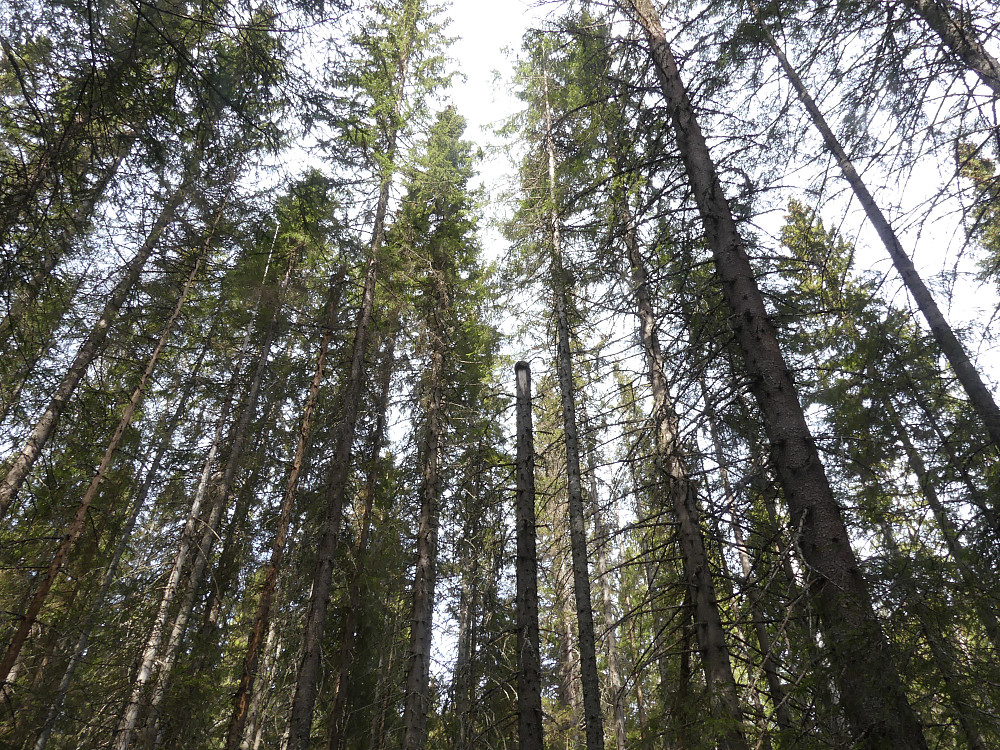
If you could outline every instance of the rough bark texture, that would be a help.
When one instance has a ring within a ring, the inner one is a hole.
[[[1000,449],[1000,408],[947,321],[891,226],[872,196],[863,180],[800,78],[766,27],[760,24],[768,44],[821,135],[827,148],[834,157],[872,225],[876,230],[894,265],[929,326],[936,342],[949,362],[971,403],[987,430],[996,449]],[[922,4],[933,4],[934,0],[913,0]]]
[[[887,747],[924,750],[927,746],[919,722],[909,704],[885,636],[875,614],[869,589],[858,565],[839,506],[835,500],[804,415],[793,379],[780,351],[775,330],[767,315],[746,251],[657,14],[649,0],[619,0],[643,27],[675,132],[676,140],[700,214],[722,293],[730,313],[729,320],[770,440],[772,457],[809,573],[809,587],[815,608],[820,614],[824,638],[835,673],[845,714],[851,723],[856,743],[872,750]]]
[[[538,611],[536,531],[533,430],[532,426],[530,369],[528,363],[522,361],[515,364],[517,429],[516,438],[517,465],[516,472],[516,525],[517,545],[516,568],[518,731],[518,750],[543,750],[543,741],[539,621]]]
[[[183,186],[174,190],[161,210],[144,243],[125,267],[122,277],[111,293],[100,315],[39,419],[21,449],[13,460],[0,485],[0,518],[5,515],[27,477],[29,470],[40,455],[56,427],[66,405],[89,366],[103,350],[109,329],[141,275],[163,232],[173,221],[176,211],[187,196],[191,186]]]

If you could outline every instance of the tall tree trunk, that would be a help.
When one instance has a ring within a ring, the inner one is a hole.
[[[618,0],[644,29],[685,168],[700,212],[723,295],[730,312],[729,319],[771,442],[773,459],[809,571],[812,600],[821,617],[824,636],[836,674],[840,695],[857,742],[865,748],[925,749],[927,745],[919,723],[906,697],[895,661],[874,610],[871,596],[853,551],[841,511],[833,495],[798,398],[797,390],[779,347],[776,332],[768,316],[743,243],[659,19],[650,0]]]
[[[527,362],[520,361],[515,365],[517,426],[516,445],[516,530],[517,540],[516,571],[518,731],[518,750],[542,750],[544,745],[542,720],[540,643],[538,607],[534,464],[530,368]]]
[[[949,0],[903,0],[904,4],[921,17],[938,36],[945,46],[982,80],[996,95],[1000,95],[1000,62],[990,54],[978,37],[977,31],[965,17],[962,8],[958,7]]]
[[[403,750],[423,750],[427,737],[427,721],[430,710],[430,669],[434,599],[437,569],[439,507],[442,491],[441,463],[442,443],[445,424],[444,405],[444,359],[448,344],[446,327],[449,293],[440,270],[435,266],[434,271],[437,276],[436,305],[432,313],[428,332],[430,340],[430,363],[422,383],[423,394],[422,398],[425,421],[423,443],[420,449],[420,495],[421,503],[417,536],[417,558],[412,590],[411,630],[403,709]]]
[[[569,282],[562,260],[562,238],[556,199],[556,166],[547,73],[543,75],[545,118],[545,145],[548,167],[550,211],[548,219],[551,245],[551,273],[557,323],[557,370],[560,387],[566,454],[568,505],[574,588],[576,607],[586,743],[587,750],[604,750],[604,734],[591,597],[586,528],[583,505],[575,400],[568,306]]]
[[[936,342],[949,362],[975,410],[986,428],[996,449],[1000,450],[1000,408],[961,343],[955,335],[914,265],[844,149],[823,116],[818,106],[806,89],[796,70],[792,67],[771,33],[763,23],[758,23],[768,44],[821,135],[827,148],[835,158],[842,172],[891,258],[893,264],[928,324]],[[923,5],[932,5],[936,0],[908,0]]]
[[[200,256],[195,263],[179,295],[174,308],[164,327],[137,385],[134,389],[106,449],[98,468],[91,480],[73,518],[67,528],[41,582],[38,587],[0,663],[0,684],[4,683],[55,581],[63,567],[75,543],[85,528],[89,510],[110,467],[119,445],[145,392],[147,384],[153,373],[187,297],[188,293],[202,262]]]
[[[162,233],[173,221],[177,210],[190,192],[192,185],[186,184],[175,189],[161,210],[144,243],[126,266],[121,279],[110,294],[100,316],[76,354],[73,361],[27,439],[14,459],[0,484],[0,519],[5,515],[27,477],[29,470],[41,453],[56,427],[67,403],[91,363],[103,350],[109,329],[138,280]]]
[[[326,623],[333,569],[333,560],[337,547],[350,470],[360,398],[365,377],[365,357],[367,352],[389,200],[395,162],[401,115],[409,72],[410,59],[417,36],[418,3],[414,1],[405,3],[399,29],[400,43],[393,82],[392,109],[380,183],[361,306],[356,323],[351,361],[342,401],[343,413],[337,429],[334,455],[327,483],[329,490],[326,515],[317,554],[310,599],[303,636],[303,652],[298,671],[290,718],[288,750],[305,750],[310,741],[313,711],[320,665],[321,645]]]
[[[340,729],[344,716],[353,660],[353,650],[358,611],[361,603],[361,580],[365,570],[372,523],[372,515],[379,469],[383,466],[380,455],[385,439],[392,371],[395,363],[395,342],[397,333],[395,328],[389,336],[379,375],[377,414],[368,449],[369,463],[364,486],[364,506],[355,558],[355,567],[348,585],[348,601],[339,653],[339,670],[335,680],[328,721],[327,750],[338,750],[341,736]]]
[[[273,332],[276,328],[277,313],[269,327],[239,421],[236,426],[223,476],[212,488],[213,503],[208,520],[204,527],[188,579],[185,598],[175,618],[170,636],[159,659],[160,665],[150,702],[151,717],[147,719],[147,739],[141,744],[151,748],[155,729],[158,707],[165,694],[181,641],[197,595],[201,590],[204,576],[232,484],[239,466],[251,418],[256,412],[258,397],[270,354]],[[316,371],[322,373],[326,357],[333,334],[345,280],[343,267],[336,269],[331,278],[328,298],[321,327],[322,335]]]
[[[594,518],[596,567],[601,593],[602,616],[604,621],[608,703],[611,709],[610,716],[615,736],[616,750],[625,750],[627,738],[625,721],[623,688],[618,656],[617,625],[614,609],[614,594],[609,571],[607,549],[613,536],[604,522],[600,502],[597,478],[596,438],[586,410],[586,403],[581,403],[581,414],[587,463],[588,492],[591,512]]]
[[[314,374],[303,409],[296,450],[279,513],[277,529],[272,543],[270,560],[266,568],[252,630],[249,638],[239,685],[233,700],[234,708],[228,728],[226,744],[227,750],[237,750],[243,738],[249,704],[253,695],[264,635],[269,630],[272,602],[283,560],[300,477],[309,450],[312,421],[325,371],[325,362],[333,330],[339,284],[332,283],[326,310],[322,336]]]
[[[113,745],[115,750],[128,750],[132,747],[134,734],[137,729],[146,689],[157,668],[157,658],[167,630],[167,621],[175,598],[180,588],[181,577],[203,513],[205,500],[228,418],[242,366],[245,348],[233,375],[231,384],[218,417],[215,432],[205,460],[180,539],[171,570],[168,576],[154,621],[140,659],[130,694],[115,731]]]
[[[713,714],[722,729],[720,743],[732,750],[746,750],[748,746],[743,732],[743,719],[738,690],[732,669],[714,583],[705,546],[696,491],[683,460],[678,431],[678,417],[667,387],[665,364],[658,336],[645,265],[637,246],[633,230],[630,226],[626,241],[640,327],[640,335],[646,358],[647,376],[653,395],[653,428],[657,454],[656,465],[678,526],[678,537],[688,585],[694,606],[695,630]]]

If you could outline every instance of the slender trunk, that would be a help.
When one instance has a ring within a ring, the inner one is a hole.
[[[903,564],[900,568],[903,586],[913,604],[912,610],[918,621],[920,628],[929,647],[934,665],[942,677],[949,701],[957,716],[968,743],[970,750],[986,750],[987,746],[983,739],[975,716],[976,712],[975,703],[962,683],[953,650],[947,639],[932,622],[923,597],[907,566]],[[891,525],[884,520],[881,525],[883,540],[891,555],[897,560],[906,560],[899,548]]]
[[[312,421],[325,371],[325,361],[333,332],[336,302],[335,291],[340,289],[340,284],[332,283],[323,326],[323,332],[314,373],[303,409],[296,450],[279,513],[277,529],[272,543],[270,560],[266,568],[252,630],[249,639],[238,689],[233,700],[234,708],[227,733],[226,748],[232,750],[239,748],[243,737],[250,700],[253,694],[264,634],[269,629],[272,604],[278,576],[282,566],[289,529],[300,477],[309,451]]]
[[[587,461],[588,492],[591,512],[594,518],[597,578],[600,583],[602,614],[604,620],[608,702],[611,709],[611,720],[613,725],[617,750],[625,750],[626,736],[622,681],[618,659],[617,624],[614,609],[614,594],[609,571],[607,549],[612,536],[603,519],[598,490],[595,436],[589,420],[585,404],[581,404],[581,417],[585,437],[584,441]]]
[[[974,593],[979,587],[980,576],[973,570],[968,551],[962,543],[958,530],[948,514],[938,494],[933,481],[928,472],[921,455],[911,440],[891,397],[887,397],[882,402],[905,452],[910,469],[916,476],[921,492],[931,509],[950,555],[957,569],[966,591],[972,593],[972,603],[980,621],[984,628],[996,654],[1000,655],[1000,625],[994,612],[985,598]]]
[[[565,440],[569,523],[578,634],[586,743],[587,750],[604,750],[604,735],[592,608],[585,519],[584,514],[577,428],[568,306],[569,282],[562,261],[562,245],[560,221],[556,207],[556,167],[551,112],[548,96],[548,77],[544,74],[545,139],[548,167],[550,211],[549,228],[551,243],[551,273],[557,323],[557,370],[560,389]]]
[[[207,344],[202,350],[189,378],[177,406],[164,429],[156,429],[155,433],[163,435],[156,448],[151,447],[142,463],[146,468],[144,479],[135,492],[133,501],[118,542],[103,575],[97,594],[91,602],[81,631],[70,659],[35,744],[34,750],[45,750],[56,722],[61,714],[63,705],[76,671],[86,652],[90,637],[104,608],[107,597],[116,575],[119,564],[128,546],[139,515],[146,502],[150,486],[158,474],[163,457],[170,445],[174,434],[185,412],[195,381],[193,375],[198,372],[209,347]]]
[[[978,37],[977,31],[964,15],[962,8],[956,6],[949,0],[903,0],[904,4],[921,17],[938,36],[945,46],[982,80],[996,95],[1000,95],[1000,62],[990,54]]]
[[[780,350],[774,325],[770,322],[743,243],[659,19],[650,0],[618,0],[644,28],[679,148],[699,210],[723,295],[730,312],[729,320],[771,441],[773,460],[811,577],[810,586],[813,603],[820,617],[843,704],[857,742],[864,748],[926,749],[926,743],[919,722],[908,702],[895,661],[874,610],[871,596],[850,542],[850,537],[805,419],[793,379]]]
[[[327,740],[328,750],[338,750],[340,743],[340,727],[344,717],[347,696],[350,689],[350,678],[353,660],[353,650],[358,611],[361,603],[361,581],[365,568],[372,523],[372,515],[379,469],[382,465],[380,455],[385,439],[392,371],[395,363],[395,341],[396,335],[395,330],[390,336],[383,357],[378,387],[377,417],[368,448],[369,464],[364,486],[364,506],[355,558],[355,567],[348,586],[348,602],[339,654],[339,671],[336,677],[328,720],[329,730]]]
[[[995,448],[1000,449],[1000,408],[947,321],[892,228],[873,198],[855,167],[796,72],[764,24],[760,22],[759,28],[822,137],[827,148],[831,152],[891,258],[894,266],[927,322],[936,342],[954,370],[973,407],[986,427]],[[936,0],[907,0],[922,5],[932,5]]]
[[[628,252],[640,326],[640,336],[646,356],[647,376],[653,395],[654,436],[657,454],[656,464],[678,525],[678,537],[688,585],[694,606],[695,629],[713,713],[722,730],[720,740],[727,749],[744,750],[748,747],[743,729],[743,719],[738,690],[732,668],[700,520],[696,490],[681,456],[678,431],[678,417],[667,387],[665,364],[658,336],[645,266],[630,227],[627,239]]]
[[[137,727],[142,705],[143,696],[157,666],[157,658],[165,633],[170,610],[179,588],[180,581],[203,511],[203,507],[216,457],[221,443],[225,424],[229,414],[236,385],[242,365],[242,355],[232,378],[232,383],[219,415],[214,436],[206,457],[175,556],[150,633],[145,645],[126,705],[115,731],[113,742],[114,750],[129,750]]]
[[[774,716],[781,732],[787,733],[794,729],[786,703],[787,698],[778,673],[778,665],[767,629],[758,585],[743,530],[735,516],[735,498],[718,429],[716,412],[703,377],[699,379],[712,444],[730,514],[734,519],[731,525],[735,540],[744,580],[747,587],[751,614],[758,646],[761,654],[761,669],[764,673],[769,695],[774,707]],[[779,744],[783,745],[787,742],[783,739]]]
[[[517,536],[516,581],[517,636],[518,750],[542,750],[544,745],[542,719],[540,642],[538,604],[534,464],[530,366],[522,361],[515,364],[517,425],[516,448],[517,458],[516,481],[516,532]]]
[[[423,750],[427,737],[427,721],[430,710],[430,669],[434,599],[437,563],[439,519],[439,507],[442,491],[441,464],[442,441],[444,429],[444,360],[447,343],[446,323],[448,290],[443,288],[445,282],[439,277],[436,309],[432,314],[428,332],[431,339],[430,364],[422,384],[424,389],[423,406],[425,421],[423,444],[420,451],[421,467],[420,495],[421,503],[417,536],[417,559],[412,589],[411,632],[403,711],[403,750]]]
[[[126,266],[122,277],[111,293],[100,316],[76,354],[73,361],[26,441],[12,462],[0,485],[0,519],[5,515],[27,477],[29,470],[41,453],[56,427],[66,405],[89,366],[103,350],[109,329],[139,278],[163,231],[172,223],[177,210],[190,192],[191,185],[183,185],[175,190],[162,208],[158,217],[142,246]]]
[[[144,394],[146,386],[166,345],[200,265],[200,257],[194,265],[180,293],[176,304],[162,331],[159,339],[113,433],[97,470],[91,480],[73,518],[67,528],[41,582],[20,622],[0,664],[0,684],[4,683],[49,593],[77,540],[86,526],[88,512],[110,467],[122,439]]]

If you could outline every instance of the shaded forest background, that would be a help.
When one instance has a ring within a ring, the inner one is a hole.
[[[482,153],[447,94],[461,64],[448,57],[447,9],[422,0],[62,0],[38,4],[4,1],[0,5],[0,740],[2,748],[394,748],[649,749],[988,748],[1000,747],[1000,413],[996,401],[1000,260],[1000,73],[997,5],[976,0],[842,0],[558,3],[524,38],[510,85],[523,109],[497,126],[513,166],[501,196],[473,187]],[[518,456],[514,435],[514,360],[531,364],[535,446]],[[489,231],[502,233],[503,251],[483,251]]]

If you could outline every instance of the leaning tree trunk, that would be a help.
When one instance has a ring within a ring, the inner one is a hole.
[[[144,243],[126,266],[122,277],[111,293],[100,315],[63,378],[21,449],[11,463],[0,485],[0,519],[5,515],[27,477],[29,470],[38,458],[55,429],[66,405],[89,366],[103,350],[110,326],[117,316],[130,293],[138,281],[147,262],[157,245],[162,232],[173,222],[176,212],[192,188],[191,183],[176,188],[162,208]]]
[[[982,80],[996,95],[1000,95],[1000,62],[990,54],[978,37],[978,32],[963,16],[963,11],[948,0],[903,0],[904,4],[921,17],[938,36],[945,46]]]
[[[207,342],[191,370],[191,374],[171,417],[153,432],[162,435],[156,447],[151,446],[141,464],[146,467],[144,479],[137,489],[123,529],[110,560],[107,565],[97,594],[90,604],[75,646],[34,746],[34,750],[44,750],[62,710],[69,687],[86,652],[90,637],[102,612],[122,558],[128,546],[140,513],[144,506],[151,486],[158,473],[163,458],[171,443],[174,434],[186,410],[195,382],[195,377],[209,348]]]
[[[667,386],[665,364],[659,340],[645,266],[637,245],[633,227],[628,226],[626,241],[640,327],[640,334],[647,365],[647,376],[653,396],[653,429],[657,455],[656,462],[678,526],[678,538],[688,584],[694,606],[695,630],[713,714],[722,730],[720,740],[727,749],[744,750],[748,748],[743,729],[743,719],[738,689],[733,672],[701,525],[696,490],[682,458],[677,414]]]
[[[568,306],[568,278],[562,262],[562,243],[560,221],[556,205],[556,166],[551,113],[548,96],[548,75],[543,78],[545,102],[545,145],[548,167],[550,211],[548,219],[551,242],[551,272],[557,323],[557,359],[556,366],[560,388],[566,456],[568,507],[573,575],[577,620],[586,743],[587,750],[604,750],[604,736],[589,574],[586,527],[584,514],[577,428]]]
[[[806,89],[801,79],[764,24],[760,22],[759,28],[822,137],[827,148],[835,158],[841,170],[890,256],[893,264],[928,324],[936,342],[954,370],[973,407],[987,429],[995,448],[1000,449],[1000,408],[947,321],[914,265],[841,144],[826,121],[816,103]],[[935,0],[911,0],[923,4],[933,4]]]
[[[0,684],[4,683],[34,624],[49,593],[77,540],[86,527],[88,512],[110,467],[119,445],[127,430],[173,329],[201,263],[200,257],[194,265],[179,295],[174,308],[164,327],[137,385],[134,389],[107,447],[97,470],[91,480],[73,518],[67,528],[41,582],[38,587],[0,663]]]
[[[137,727],[147,686],[153,677],[157,667],[157,659],[166,630],[169,613],[180,587],[181,577],[202,515],[211,475],[222,440],[237,383],[242,367],[242,354],[217,420],[217,426],[199,478],[170,572],[164,587],[157,613],[141,656],[130,694],[115,731],[113,742],[114,750],[129,750]]]
[[[534,461],[532,425],[530,369],[528,363],[522,361],[515,364],[517,424],[516,449],[517,462],[516,477],[516,525],[517,545],[516,566],[518,733],[518,750],[543,750],[543,714],[541,696],[542,687],[538,607]]]
[[[650,0],[618,0],[644,29],[681,155],[701,216],[735,339],[742,354],[752,390],[760,408],[771,445],[773,459],[809,573],[812,601],[819,614],[845,711],[857,741],[863,748],[927,749],[917,717],[908,702],[893,655],[874,610],[872,598],[851,545],[850,537],[838,504],[833,495],[801,405],[794,381],[781,353],[774,327],[769,318],[742,240],[658,16]]]

